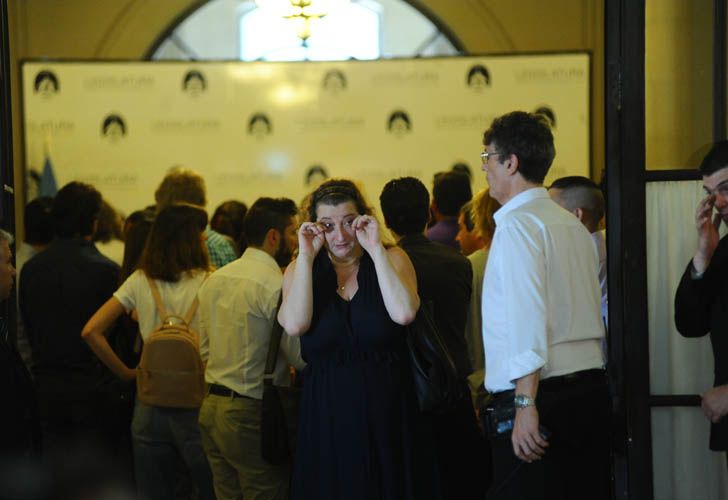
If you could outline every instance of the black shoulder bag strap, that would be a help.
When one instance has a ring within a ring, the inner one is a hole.
[[[271,332],[271,336],[266,361],[264,376],[264,385],[272,384],[274,372],[278,356],[283,330],[283,328],[277,320],[277,315],[282,302],[282,289],[275,312],[274,323]]]

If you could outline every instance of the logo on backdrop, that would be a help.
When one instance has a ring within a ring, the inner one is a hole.
[[[307,188],[314,189],[318,187],[324,181],[330,177],[327,171],[324,166],[320,165],[313,165],[308,168],[306,172],[304,181]]]
[[[106,74],[84,78],[83,83],[84,88],[88,91],[100,91],[102,92],[111,90],[128,91],[140,91],[153,89],[155,84],[155,76],[148,74],[140,74],[129,73],[125,74]]]
[[[263,113],[255,113],[249,119],[247,128],[248,134],[260,138],[267,136],[272,134],[272,123],[269,117]]]
[[[569,67],[562,66],[550,68],[535,68],[515,69],[514,76],[517,82],[522,83],[550,83],[575,82],[584,81],[587,77],[587,70],[582,67]]]
[[[539,114],[545,117],[549,124],[552,129],[556,128],[557,123],[555,114],[552,108],[547,106],[541,106],[534,110],[534,114]]]
[[[102,122],[101,131],[101,135],[112,142],[115,142],[127,135],[127,128],[124,120],[119,114],[108,114]]]
[[[182,84],[182,88],[185,93],[194,97],[198,96],[204,92],[205,92],[207,85],[204,75],[198,70],[189,70],[184,76]]]
[[[344,73],[338,69],[331,69],[325,73],[322,82],[322,89],[332,94],[336,94],[347,89],[347,79]]]
[[[480,133],[490,125],[496,116],[494,113],[476,113],[453,113],[438,115],[434,116],[434,125],[437,130],[464,130],[477,131]]]
[[[425,88],[437,86],[440,81],[440,74],[438,71],[422,69],[423,70],[410,70],[399,67],[395,70],[389,70],[372,73],[370,82],[373,86],[382,87],[397,88],[405,85],[409,87],[420,88]]]
[[[403,110],[396,110],[390,114],[387,123],[387,131],[397,136],[402,136],[411,132],[412,124],[408,114]]]
[[[468,72],[466,78],[467,86],[472,89],[477,91],[481,91],[491,86],[491,78],[489,70],[484,65],[478,64],[471,67]]]
[[[60,92],[59,80],[55,74],[49,70],[41,70],[36,76],[34,82],[34,92],[44,97],[50,97]]]

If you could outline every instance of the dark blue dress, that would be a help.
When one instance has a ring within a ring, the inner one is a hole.
[[[366,252],[362,257],[357,277],[359,290],[349,302],[336,294],[337,284],[335,271],[326,252],[322,250],[313,263],[313,315],[311,328],[301,339],[302,354],[307,364],[304,374],[304,386],[296,456],[292,481],[291,498],[297,500],[422,500],[439,498],[431,428],[418,412],[408,365],[403,327],[391,321],[384,305],[373,262]]]

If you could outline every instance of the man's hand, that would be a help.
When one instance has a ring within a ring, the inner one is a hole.
[[[705,415],[712,423],[716,423],[728,414],[728,385],[722,385],[713,388],[705,392],[702,397],[702,408]]]
[[[707,269],[714,252],[718,245],[720,238],[718,230],[721,222],[721,215],[717,213],[713,216],[713,209],[715,201],[715,195],[710,195],[700,201],[696,211],[695,221],[699,238],[697,251],[693,259],[693,266],[698,273],[702,273]]]
[[[539,429],[539,416],[538,411],[534,405],[529,407],[516,409],[516,415],[512,435],[512,441],[514,453],[519,459],[529,463],[539,459],[545,454],[548,443],[541,435]]]

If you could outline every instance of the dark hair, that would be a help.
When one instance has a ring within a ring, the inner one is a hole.
[[[588,218],[592,223],[597,224],[604,215],[604,197],[598,185],[592,180],[586,177],[580,176],[567,176],[555,180],[548,189],[557,189],[561,191],[560,198],[563,204],[569,210],[574,210],[580,208],[588,213]]]
[[[186,89],[189,82],[191,80],[194,78],[198,79],[202,85],[202,89],[206,89],[206,82],[204,77],[200,71],[196,70],[189,70],[185,75],[183,81],[183,86],[182,84],[183,89]]]
[[[106,243],[112,240],[112,239],[123,240],[123,229],[119,214],[107,201],[102,199],[102,204],[99,212],[97,229],[93,237],[93,242],[99,242]]]
[[[287,226],[291,224],[292,220],[298,213],[298,209],[294,201],[287,198],[279,198],[275,199],[267,197],[262,197],[255,201],[246,214],[244,221],[244,230],[248,243],[257,247],[262,246],[266,235],[270,229],[276,229],[282,236]]]
[[[126,127],[123,119],[120,115],[116,114],[109,114],[104,120],[102,126],[102,135],[106,135],[111,124],[115,123],[119,125],[122,131],[122,135],[126,135]]]
[[[521,111],[515,111],[499,117],[494,120],[489,128],[484,134],[483,145],[493,144],[497,146],[498,152],[506,155],[515,154],[519,161],[519,166],[518,170],[524,179],[533,183],[542,183],[555,157],[555,151],[552,132],[543,115],[534,114]]]
[[[549,187],[549,189],[554,188],[562,190],[579,187],[598,190],[599,188],[595,182],[589,178],[581,176],[566,176],[555,180]]]
[[[57,91],[59,90],[59,84],[58,80],[56,76],[53,72],[46,70],[41,70],[36,76],[34,82],[34,89],[37,93],[40,89],[40,85],[43,80],[48,80],[52,82],[54,87],[54,90]]]
[[[346,179],[331,179],[324,182],[315,190],[310,194],[310,202],[308,208],[308,216],[310,221],[316,221],[316,210],[319,205],[330,205],[334,206],[346,202],[353,202],[359,215],[370,215],[373,213],[371,208],[366,202],[361,192],[353,181]]]
[[[46,196],[36,198],[28,203],[24,210],[24,223],[25,241],[31,245],[45,245],[50,243],[54,235],[53,219],[52,214],[53,198]]]
[[[101,194],[91,185],[74,181],[63,186],[56,195],[51,212],[56,235],[63,238],[76,237],[84,237],[92,235],[94,228],[94,223],[97,219],[102,203]]]
[[[217,207],[210,221],[210,227],[216,231],[231,238],[235,244],[239,256],[244,251],[245,241],[243,222],[249,207],[245,203],[235,200],[230,200],[223,203]]]
[[[323,166],[319,165],[314,165],[309,167],[306,173],[305,179],[305,183],[307,186],[310,184],[312,176],[317,173],[323,176],[325,179],[329,177],[327,172]]]
[[[481,74],[484,78],[486,85],[490,86],[491,80],[490,74],[488,70],[485,66],[481,65],[474,65],[469,71],[467,77],[467,83],[470,87],[473,77],[477,74]]]
[[[429,215],[429,194],[426,187],[420,180],[413,177],[402,177],[388,182],[384,187],[380,196],[380,202],[385,222],[388,227],[399,236],[420,233],[425,229]]]
[[[155,218],[155,209],[146,208],[134,212],[127,217],[125,221],[124,234],[124,252],[122,264],[120,272],[120,283],[122,283],[137,269],[149,234]]]
[[[472,191],[469,178],[465,175],[454,171],[450,171],[437,176],[434,182],[433,189],[433,200],[439,212],[445,216],[457,216],[462,206],[472,198]]]
[[[702,161],[698,169],[703,176],[707,177],[718,171],[728,167],[728,140],[722,140],[713,144],[710,150]]]
[[[252,133],[253,127],[255,123],[259,121],[265,124],[267,127],[268,134],[272,132],[272,126],[271,121],[268,116],[262,113],[255,113],[250,117],[248,125],[248,133]]]
[[[338,77],[342,84],[342,88],[347,88],[347,81],[346,77],[342,71],[337,69],[331,69],[325,73],[322,84],[323,84],[323,87],[327,87],[327,82],[334,76]]]
[[[411,130],[411,123],[410,119],[408,115],[405,111],[401,110],[397,110],[392,112],[388,120],[387,129],[391,131],[394,121],[397,119],[402,119],[405,123],[408,130]]]
[[[555,113],[551,107],[545,106],[541,106],[536,109],[533,113],[543,115],[547,119],[549,124],[551,128],[556,128],[556,118]]]
[[[470,181],[472,181],[472,170],[468,164],[462,162],[458,162],[452,166],[451,171],[462,174],[467,176]]]
[[[193,170],[179,167],[173,167],[164,178],[155,192],[155,199],[158,210],[175,203],[187,203],[204,207],[207,203],[205,182],[201,175]]]
[[[189,204],[172,204],[162,209],[157,215],[153,224],[144,249],[139,266],[150,278],[171,282],[179,281],[182,273],[194,270],[210,270],[209,259],[206,246],[201,236],[207,225],[207,214],[202,207]]]

